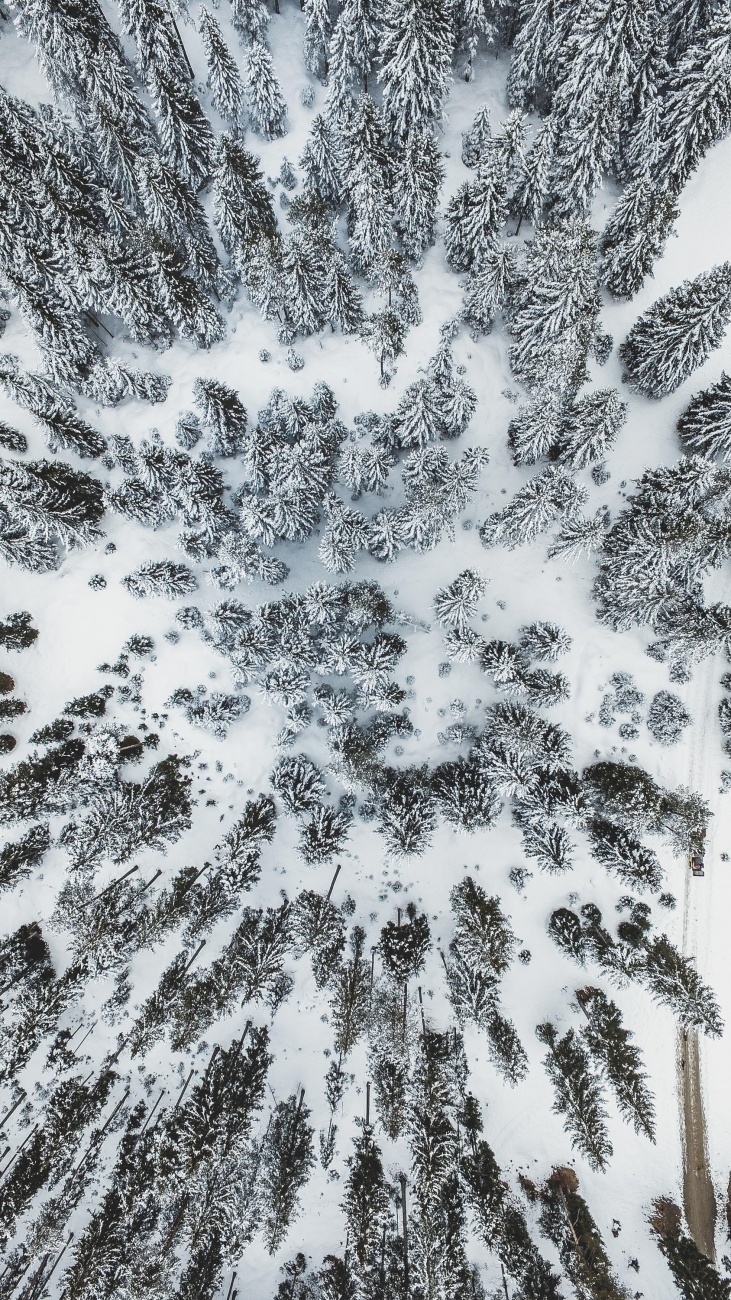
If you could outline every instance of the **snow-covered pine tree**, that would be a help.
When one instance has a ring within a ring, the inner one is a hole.
[[[545,1066],[555,1090],[554,1111],[565,1118],[565,1127],[574,1146],[583,1154],[594,1169],[603,1171],[614,1151],[607,1131],[607,1119],[601,1085],[591,1070],[589,1057],[575,1031],[571,1028],[560,1039],[555,1028],[549,1021],[538,1026],[536,1032],[539,1039],[548,1049]]]
[[[480,165],[475,181],[464,184],[446,208],[445,246],[449,265],[456,271],[467,271],[495,249],[499,235],[506,222],[508,213],[508,192],[507,169],[504,159],[494,146],[484,163]]]
[[[304,823],[300,831],[299,850],[308,866],[330,861],[337,853],[343,852],[352,820],[352,812],[346,808],[337,809],[329,806],[321,805],[314,809],[308,821]]]
[[[396,857],[420,856],[428,846],[436,825],[434,801],[429,785],[427,772],[419,768],[399,770],[389,768],[383,771],[383,789],[379,792],[378,809],[378,828],[385,839],[388,852]]]
[[[644,1133],[651,1141],[655,1141],[655,1117],[653,1099],[648,1086],[646,1073],[643,1069],[641,1052],[632,1042],[632,1034],[623,1026],[620,1010],[601,990],[589,987],[577,990],[577,1000],[589,1021],[582,1031],[591,1053],[604,1072],[614,1092],[623,1117],[632,1124],[638,1133]]]
[[[442,103],[448,88],[454,39],[452,10],[443,0],[388,0],[383,14],[380,47],[381,68],[378,79],[382,86],[384,107],[390,133],[395,141],[404,141],[412,128],[440,122]]]
[[[520,648],[528,659],[553,662],[571,649],[572,639],[559,625],[549,622],[537,621],[521,629]]]
[[[648,397],[659,398],[673,392],[695,371],[722,342],[731,316],[731,263],[726,262],[684,283],[661,298],[636,322],[619,350],[619,356],[625,368],[625,379],[631,387]]]
[[[287,108],[269,49],[261,40],[252,40],[244,53],[244,81],[246,101],[252,125],[255,131],[268,140],[283,136],[287,131],[286,120]]]
[[[514,341],[510,351],[511,365],[516,376],[529,387],[539,387],[548,381],[572,395],[586,378],[586,357],[595,334],[600,306],[596,276],[596,235],[584,222],[574,221],[541,228],[526,245],[524,258],[511,294],[509,324]]]
[[[555,1167],[548,1181],[539,1191],[541,1210],[539,1221],[539,1228],[557,1248],[560,1261],[576,1294],[593,1293],[605,1300],[629,1300],[629,1292],[616,1278],[598,1228],[584,1199],[578,1191],[579,1182],[573,1167]],[[535,1198],[534,1190],[530,1199]]]
[[[303,6],[306,19],[306,26],[303,49],[306,67],[323,82],[329,73],[328,52],[332,30],[332,20],[330,8],[330,0],[304,0]]]
[[[724,372],[717,383],[695,395],[679,418],[677,425],[681,443],[689,455],[700,455],[726,462],[731,460],[731,376]]]
[[[439,194],[444,178],[445,172],[434,131],[430,126],[412,127],[399,151],[395,165],[398,181],[393,191],[394,221],[401,245],[409,258],[418,259],[425,248],[433,244]]]
[[[363,336],[379,362],[381,379],[386,379],[386,366],[390,367],[403,352],[406,329],[401,319],[395,312],[387,310],[366,317],[362,330]]]
[[[368,77],[372,67],[376,51],[378,27],[377,15],[372,0],[344,0],[332,33],[329,49],[329,55],[331,96],[345,102],[352,88],[360,86],[364,92],[368,93]]]
[[[631,180],[620,196],[603,230],[600,241],[600,280],[615,298],[631,298],[642,286],[647,275],[651,273],[654,260],[661,255],[679,213],[676,195],[673,190],[659,186],[644,175],[637,179]]]
[[[224,132],[219,138],[213,176],[213,194],[214,220],[222,242],[231,257],[234,268],[240,274],[244,273],[250,248],[260,240],[272,240],[278,231],[271,197],[264,183],[257,158],[246,150],[242,144]]]
[[[35,43],[40,66],[50,85],[61,100],[71,104],[82,128],[95,143],[95,155],[102,167],[129,202],[134,202],[135,192],[133,165],[138,151],[155,146],[152,125],[137,94],[132,71],[125,57],[120,41],[109,25],[98,3],[92,0],[81,9],[67,0],[58,6],[49,0],[14,0],[13,10],[17,27],[21,35]]]
[[[304,171],[308,188],[317,194],[325,203],[336,206],[340,203],[343,193],[343,186],[341,174],[342,162],[342,153],[338,137],[332,126],[322,114],[317,114],[312,121],[307,142],[300,159],[300,165]]]
[[[406,910],[406,919],[402,919],[400,908],[397,922],[390,921],[382,928],[379,943],[379,949],[385,969],[398,985],[402,985],[419,973],[423,968],[427,953],[432,945],[428,920],[425,914],[418,912],[414,904],[410,904]]]
[[[253,41],[265,42],[269,16],[268,8],[264,0],[231,0],[233,23],[242,43],[246,45]]]
[[[229,48],[219,24],[209,10],[202,6],[199,27],[208,69],[208,83],[214,107],[235,132],[240,125],[244,114],[244,88],[237,62]]]
[[[516,235],[520,233],[523,221],[527,219],[534,227],[539,225],[549,195],[557,132],[556,120],[550,113],[539,130],[527,155],[521,154],[519,179],[511,197],[511,208],[517,218]]]
[[[698,34],[698,42],[691,45],[673,67],[662,100],[662,111],[659,116],[660,146],[656,165],[653,169],[653,181],[662,190],[669,188],[678,195],[709,148],[731,130],[731,18],[723,6],[708,15],[708,23]]]
[[[315,1163],[312,1139],[315,1131],[308,1124],[310,1112],[304,1101],[304,1088],[298,1094],[293,1094],[285,1101],[276,1103],[264,1140],[259,1176],[260,1190],[264,1203],[264,1233],[267,1249],[272,1254],[279,1248],[293,1219],[297,1213],[300,1194]]]
[[[354,926],[349,937],[350,956],[331,970],[329,983],[331,990],[331,1017],[335,1034],[335,1048],[344,1056],[348,1055],[367,1026],[371,1007],[371,967],[364,957],[366,936],[362,927]]]
[[[557,3],[553,0],[529,0],[520,8],[518,29],[515,34],[508,83],[508,95],[511,105],[523,109],[548,110],[558,77],[561,60],[569,39],[572,25],[575,20],[575,9],[569,3]]]
[[[479,260],[471,269],[465,285],[462,313],[463,320],[475,330],[486,334],[491,331],[496,317],[508,295],[516,275],[516,258],[512,249],[504,246],[495,246],[482,253]]]
[[[551,465],[531,479],[502,511],[488,517],[480,527],[480,539],[486,547],[498,544],[506,545],[510,548],[527,543],[558,521],[571,521],[577,517],[587,498],[587,493],[563,467]]]
[[[627,419],[628,405],[620,399],[617,389],[602,389],[576,399],[564,411],[561,423],[559,459],[573,469],[578,470],[586,468],[593,462],[603,460],[614,445],[619,432]]]
[[[343,1207],[347,1220],[349,1241],[357,1259],[361,1285],[366,1288],[369,1282],[377,1286],[382,1240],[386,1230],[386,1217],[391,1198],[383,1169],[381,1151],[374,1139],[374,1131],[371,1122],[362,1122],[360,1131],[353,1141],[353,1153],[348,1159],[348,1175],[345,1185]]]
[[[622,125],[631,125],[635,111],[638,82],[662,23],[661,5],[643,0],[617,0],[608,6],[600,0],[586,0],[571,26],[568,41],[558,56],[559,76],[550,108],[557,125],[553,195],[556,211],[565,218],[586,217],[604,172],[616,154]]]
[[[464,571],[449,585],[438,592],[434,599],[434,609],[440,625],[444,627],[464,629],[477,612],[477,605],[487,586],[487,581],[474,571],[469,569]]]
[[[662,1197],[655,1200],[652,1207],[653,1212],[649,1219],[651,1229],[665,1258],[679,1293],[686,1300],[694,1300],[696,1296],[706,1300],[729,1300],[731,1285],[727,1278],[722,1278],[714,1265],[699,1248],[692,1235],[683,1231],[681,1210],[668,1197]]]
[[[187,58],[176,30],[170,20],[169,12],[159,0],[118,0],[123,31],[134,39],[138,50],[140,71],[149,93],[157,121],[160,141],[167,159],[196,189],[209,174],[214,145],[213,131],[193,90]]]
[[[487,160],[492,138],[492,133],[487,105],[483,104],[477,112],[469,130],[462,137],[462,148],[461,157],[463,164],[469,168],[477,168]]]
[[[704,984],[692,960],[685,957],[671,944],[666,935],[656,935],[646,946],[646,954],[643,969],[643,975],[652,995],[657,1001],[670,1007],[673,1012],[684,1026],[701,1028],[707,1036],[719,1037],[723,1030],[723,1024],[714,992],[708,985]]]
[[[489,0],[465,0],[456,10],[456,47],[464,57],[464,64],[461,74],[466,82],[471,82],[473,74],[473,65],[481,39],[489,46],[497,39],[498,31],[494,20],[496,6]]]
[[[233,456],[243,451],[247,445],[248,415],[238,395],[234,390],[219,381],[207,379],[196,379],[194,386],[194,401],[200,412],[203,423],[210,429],[212,437],[211,449],[214,455],[223,456]]]
[[[555,459],[563,429],[564,404],[560,393],[544,385],[520,407],[508,425],[508,441],[514,465],[533,465],[545,457]]]

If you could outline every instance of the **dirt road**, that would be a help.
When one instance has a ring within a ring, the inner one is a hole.
[[[715,1261],[715,1230],[717,1207],[708,1155],[708,1138],[703,1097],[701,1059],[701,1039],[695,1029],[682,1029],[678,1031],[676,1063],[677,1067],[679,1111],[683,1157],[683,1199],[685,1215],[696,1246],[711,1260]],[[715,740],[708,736],[708,724],[712,717],[719,667],[715,656],[698,665],[689,700],[693,724],[689,750],[689,787],[709,800],[713,812],[716,780],[714,772],[708,769],[708,753]],[[683,954],[690,957],[703,958],[710,928],[711,891],[714,869],[713,818],[708,829],[705,847],[706,873],[705,878],[693,878],[686,865],[683,910]]]

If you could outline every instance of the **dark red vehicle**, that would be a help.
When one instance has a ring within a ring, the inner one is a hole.
[[[704,851],[705,837],[705,831],[702,831],[698,837],[699,843],[699,847],[693,850],[689,857],[689,865],[693,876],[703,877],[705,873]]]

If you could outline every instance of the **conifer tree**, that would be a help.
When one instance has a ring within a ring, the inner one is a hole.
[[[328,50],[332,29],[332,22],[329,0],[304,0],[304,10],[306,18],[306,28],[304,40],[304,54],[305,64],[311,72],[321,80],[326,79],[328,72]]]
[[[304,1088],[298,1094],[293,1094],[285,1101],[276,1104],[264,1142],[260,1171],[261,1189],[265,1204],[264,1232],[267,1248],[271,1255],[280,1247],[291,1222],[297,1212],[300,1193],[315,1163],[312,1140],[314,1131],[307,1123],[311,1112],[304,1103]]]
[[[570,394],[575,392],[586,377],[586,356],[595,332],[599,309],[598,287],[596,281],[596,236],[582,221],[541,228],[528,243],[511,298],[509,326],[515,341],[510,350],[511,365],[516,376],[530,387],[538,387],[548,381]]]
[[[522,156],[520,163],[520,177],[511,198],[511,206],[517,217],[516,236],[520,231],[523,220],[527,219],[534,227],[538,225],[549,196],[557,130],[556,118],[549,114],[538,132],[527,156]]]
[[[615,298],[630,298],[641,288],[657,257],[661,256],[670,233],[679,213],[676,195],[672,189],[665,189],[642,176],[630,182],[622,193],[603,230],[600,242],[600,279]]]
[[[234,131],[238,128],[244,114],[244,88],[235,58],[229,49],[219,25],[208,9],[202,7],[199,27],[208,66],[208,83],[214,106],[221,115],[230,125]]]
[[[214,220],[223,244],[230,255],[235,269],[240,275],[245,272],[249,253],[257,241],[271,239],[276,235],[277,227],[272,202],[256,158],[231,136],[224,133],[219,137],[218,150],[213,176]]]
[[[490,333],[496,316],[506,300],[515,277],[516,261],[513,250],[502,245],[486,249],[481,255],[478,262],[472,266],[465,287],[462,316],[466,323],[481,333]]]
[[[539,1222],[540,1229],[556,1245],[560,1260],[577,1294],[591,1294],[606,1300],[629,1300],[629,1291],[616,1280],[599,1231],[586,1202],[578,1190],[579,1182],[573,1168],[557,1167],[539,1193],[542,1207]]]
[[[401,244],[407,256],[414,259],[418,258],[425,248],[433,244],[439,193],[444,180],[445,172],[434,131],[428,126],[420,128],[414,127],[408,134],[396,163],[398,181],[393,194],[395,224]]]
[[[269,16],[267,5],[261,0],[232,0],[232,12],[233,22],[243,45],[247,45],[251,42],[258,41],[265,42]]]
[[[721,343],[731,316],[731,263],[723,263],[691,281],[687,281],[657,301],[635,324],[619,350],[619,356],[625,368],[625,379],[631,387],[649,397],[659,398],[673,392],[698,368]]]
[[[244,60],[244,80],[246,101],[253,128],[267,140],[278,138],[286,134],[286,106],[270,53],[266,45],[261,40],[253,40],[245,51]]]
[[[219,381],[199,379],[194,384],[194,398],[204,424],[211,429],[214,455],[232,456],[244,450],[247,445],[247,413],[235,391]]]
[[[317,114],[312,120],[309,136],[299,163],[305,174],[308,187],[313,191],[327,204],[338,205],[344,192],[341,174],[342,158],[338,137],[332,126],[322,114]]]
[[[356,1257],[361,1275],[360,1280],[364,1288],[377,1285],[379,1254],[390,1198],[383,1170],[380,1150],[374,1139],[373,1126],[365,1121],[353,1142],[354,1150],[348,1161],[349,1170],[345,1187],[344,1209],[348,1225],[349,1240]]]
[[[163,150],[170,163],[197,187],[209,174],[214,140],[213,131],[190,84],[190,74],[185,54],[176,31],[168,19],[168,13],[159,0],[119,0],[123,30],[135,40],[138,50],[140,70],[150,95],[158,124],[158,131]]]
[[[564,412],[561,427],[559,458],[573,469],[584,469],[592,462],[604,459],[613,446],[620,430],[626,421],[628,408],[626,403],[621,401],[617,390],[613,389],[595,390],[585,397],[576,399]]]
[[[663,100],[659,124],[660,148],[654,178],[660,189],[669,188],[678,194],[709,148],[725,135],[731,127],[731,22],[727,13],[721,9],[708,15],[708,24],[696,43],[691,44],[673,68]]]
[[[728,1300],[731,1295],[731,1281],[722,1278],[714,1266],[698,1247],[692,1236],[682,1230],[682,1218],[680,1209],[668,1198],[661,1197],[653,1203],[653,1212],[649,1220],[652,1232],[656,1236],[659,1248],[665,1257],[678,1290],[684,1300],[722,1300]]]
[[[388,0],[383,17],[383,26],[380,41],[381,70],[378,78],[383,88],[383,101],[390,132],[394,139],[403,141],[411,129],[440,121],[441,105],[447,90],[450,74],[453,43],[452,12],[442,0]]]
[[[449,264],[455,271],[467,271],[494,250],[498,237],[507,219],[508,207],[507,173],[504,161],[496,150],[492,150],[486,162],[480,166],[476,180],[462,186],[447,208],[446,215],[445,247]]]
[[[565,1126],[574,1146],[584,1155],[594,1169],[603,1170],[614,1150],[608,1136],[601,1087],[591,1072],[588,1055],[573,1029],[569,1029],[560,1039],[553,1025],[546,1023],[537,1027],[537,1035],[549,1050],[544,1064],[555,1089],[554,1111],[565,1117]]]
[[[731,460],[731,377],[724,372],[717,383],[695,395],[679,418],[677,425],[681,443],[688,454],[705,456],[711,459],[720,459],[725,462]]]
[[[623,1025],[619,1008],[598,989],[585,988],[577,991],[577,1000],[589,1019],[583,1033],[592,1054],[603,1070],[616,1096],[618,1105],[625,1119],[632,1124],[638,1133],[644,1133],[650,1140],[655,1141],[655,1120],[653,1100],[649,1089],[640,1051],[632,1042],[632,1035]]]
[[[378,28],[376,12],[371,0],[344,0],[333,31],[330,46],[330,83],[333,95],[342,100],[350,88],[360,85],[364,92],[368,92],[368,77],[372,67],[375,54]]]
[[[462,151],[461,156],[463,164],[470,168],[477,168],[487,160],[492,140],[492,133],[487,105],[483,104],[477,112],[470,128],[462,137]]]
[[[342,1055],[347,1057],[368,1024],[371,1000],[370,993],[371,977],[370,964],[364,960],[365,933],[361,927],[354,925],[349,938],[350,956],[336,966],[330,977],[331,998],[330,1003],[335,1034],[335,1046]]]

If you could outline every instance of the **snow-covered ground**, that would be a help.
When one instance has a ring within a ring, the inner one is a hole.
[[[683,691],[694,720],[682,743],[665,750],[646,731],[627,744],[596,720],[611,674],[629,671],[648,700],[668,683],[666,667],[645,656],[650,632],[613,633],[597,622],[591,597],[594,562],[548,560],[546,538],[513,551],[482,548],[476,526],[534,472],[512,465],[505,433],[514,408],[505,333],[500,329],[475,341],[464,330],[454,344],[455,360],[478,395],[478,408],[459,446],[485,446],[491,455],[478,492],[449,538],[424,557],[405,550],[390,568],[360,555],[355,576],[376,578],[399,609],[432,628],[401,628],[409,647],[396,676],[415,678],[408,704],[417,732],[402,743],[404,762],[440,762],[450,755],[438,742],[454,700],[464,701],[467,721],[478,723],[496,694],[475,664],[454,664],[448,678],[438,675],[445,653],[431,603],[437,590],[469,566],[490,581],[480,607],[486,635],[514,640],[522,626],[537,619],[555,620],[572,636],[571,650],[559,665],[571,680],[571,699],[548,714],[571,733],[577,770],[594,759],[630,753],[665,786],[687,785],[707,798],[713,812],[705,879],[688,881],[686,862],[665,845],[659,850],[677,909],[652,908],[656,925],[695,954],[700,972],[716,991],[726,1023],[731,1022],[731,979],[727,935],[731,903],[730,818],[719,784],[723,758],[717,720],[719,661],[704,663]],[[589,978],[554,947],[545,928],[556,907],[593,900],[609,919],[625,887],[605,873],[582,841],[571,873],[554,877],[535,870],[521,894],[511,886],[509,868],[524,863],[519,833],[505,813],[496,828],[466,837],[441,825],[424,857],[402,864],[388,860],[376,830],[356,818],[333,901],[352,895],[357,920],[375,944],[380,927],[411,899],[429,915],[435,942],[421,980],[428,1018],[438,1028],[450,1021],[439,952],[450,939],[449,891],[468,868],[487,891],[498,895],[530,964],[514,963],[503,982],[502,1001],[530,1057],[526,1080],[511,1089],[489,1064],[485,1042],[475,1028],[465,1031],[472,1089],[486,1108],[485,1134],[514,1188],[519,1171],[541,1182],[555,1164],[573,1163],[620,1280],[649,1299],[670,1294],[671,1276],[645,1224],[649,1205],[660,1194],[682,1198],[682,1153],[675,1063],[676,1029],[673,1015],[636,984],[611,992],[643,1051],[657,1105],[657,1143],[635,1135],[611,1104],[612,1159],[606,1173],[596,1173],[572,1150],[553,1101],[534,1027],[548,1018],[562,1029],[580,1021],[573,991]],[[148,558],[175,556],[176,524],[154,532],[109,514],[100,543],[67,555],[59,571],[41,575],[3,569],[1,613],[28,609],[40,634],[32,649],[2,658],[29,710],[11,726],[19,742],[7,765],[25,756],[31,731],[58,716],[64,703],[103,684],[96,665],[114,661],[131,633],[146,632],[155,639],[155,659],[144,665],[144,704],[149,713],[165,711],[165,701],[178,686],[233,689],[229,664],[191,631],[171,645],[175,605],[160,599],[135,600],[121,585],[122,577]],[[215,377],[235,387],[252,415],[276,386],[306,398],[319,379],[331,384],[347,427],[362,410],[390,411],[436,350],[440,326],[459,309],[461,290],[438,240],[415,275],[424,321],[410,332],[391,387],[379,388],[376,362],[357,337],[325,332],[295,343],[306,365],[292,374],[274,323],[263,321],[241,292],[227,316],[227,336],[205,353],[180,342],[159,356],[119,341],[114,354],[173,377],[163,406],[126,402],[114,410],[78,405],[104,434],[125,433],[137,443],[155,426],[168,446],[197,376]],[[194,826],[163,858],[149,850],[135,859],[146,878],[162,865],[163,881],[182,864],[201,864],[251,792],[266,791],[284,714],[252,692],[252,707],[221,742],[188,725],[179,710],[170,709],[159,752],[196,753]],[[711,150],[685,189],[677,232],[640,293],[629,303],[604,302],[602,322],[618,344],[640,312],[667,289],[723,260],[728,250],[727,202],[731,139]],[[316,1167],[284,1246],[272,1259],[257,1238],[240,1265],[241,1291],[253,1300],[270,1300],[282,1261],[301,1248],[316,1261],[345,1243],[340,1191],[355,1118],[364,1112],[367,1068],[363,1044],[352,1055],[332,1170]],[[731,337],[676,394],[657,403],[627,394],[629,417],[607,462],[612,478],[600,488],[585,473],[590,513],[606,503],[614,515],[643,469],[678,459],[675,421],[691,395],[731,367]],[[328,1127],[323,1081],[333,1037],[306,958],[293,963],[296,990],[273,1018],[271,1085],[278,1099],[304,1085],[316,1128]],[[284,156],[295,164],[326,91],[305,72],[300,53],[304,19],[295,3],[283,0],[281,16],[270,22],[269,40],[289,106],[289,132],[282,140],[252,142],[267,177],[277,175]],[[460,136],[486,101],[495,125],[505,113],[505,57],[478,56],[474,82],[453,84],[441,143],[447,160],[446,199],[468,175],[460,160]],[[728,1105],[729,1036],[701,1044],[710,1162],[721,1211],[731,1168],[731,1112]],[[264,871],[247,902],[268,906],[307,887],[326,892],[333,867],[306,867],[294,851],[294,827],[281,817],[274,842],[264,850]],[[53,848],[36,874],[2,898],[2,931],[8,934],[24,921],[49,918],[65,869],[65,854]],[[37,103],[49,98],[28,45],[9,32],[0,42],[0,79],[8,90]],[[133,1004],[140,1003],[179,948],[177,936],[133,959]],[[278,552],[292,568],[285,589],[301,589],[324,577],[315,540],[303,546],[281,545]],[[173,1089],[180,1062],[163,1039],[150,1052],[144,1068]],[[26,433],[32,457],[46,452],[33,420],[0,395],[0,417]],[[30,368],[38,366],[31,342],[14,312],[1,344]],[[117,1030],[99,1020],[84,1049],[92,1064],[115,1046]],[[209,1032],[209,1039],[227,1043],[242,1029],[246,1010]],[[183,37],[201,83],[206,75],[195,29],[184,25]],[[623,388],[616,350],[592,382]],[[301,747],[318,763],[328,761],[323,736],[310,728]],[[500,1284],[499,1264],[474,1244],[488,1290]],[[227,920],[208,937],[205,961],[218,954],[235,922]],[[383,1143],[386,1165],[395,1172],[409,1159],[405,1146]],[[271,597],[271,589],[255,582],[235,595],[252,606]],[[218,602],[220,592],[202,580],[194,602],[204,609]],[[90,1024],[106,992],[93,983],[84,1006]],[[62,934],[45,932],[61,970],[67,960]],[[596,202],[595,223],[601,224],[615,196],[603,190]],[[299,95],[305,84],[314,84],[314,108],[302,108]],[[43,1053],[39,1051],[22,1080],[28,1089]],[[119,871],[108,863],[99,874],[99,889]],[[89,578],[103,573],[107,588],[93,591]],[[236,463],[224,462],[224,475],[234,485]],[[725,1229],[721,1217],[716,1239],[723,1254]],[[133,1090],[142,1086],[130,1065]]]

